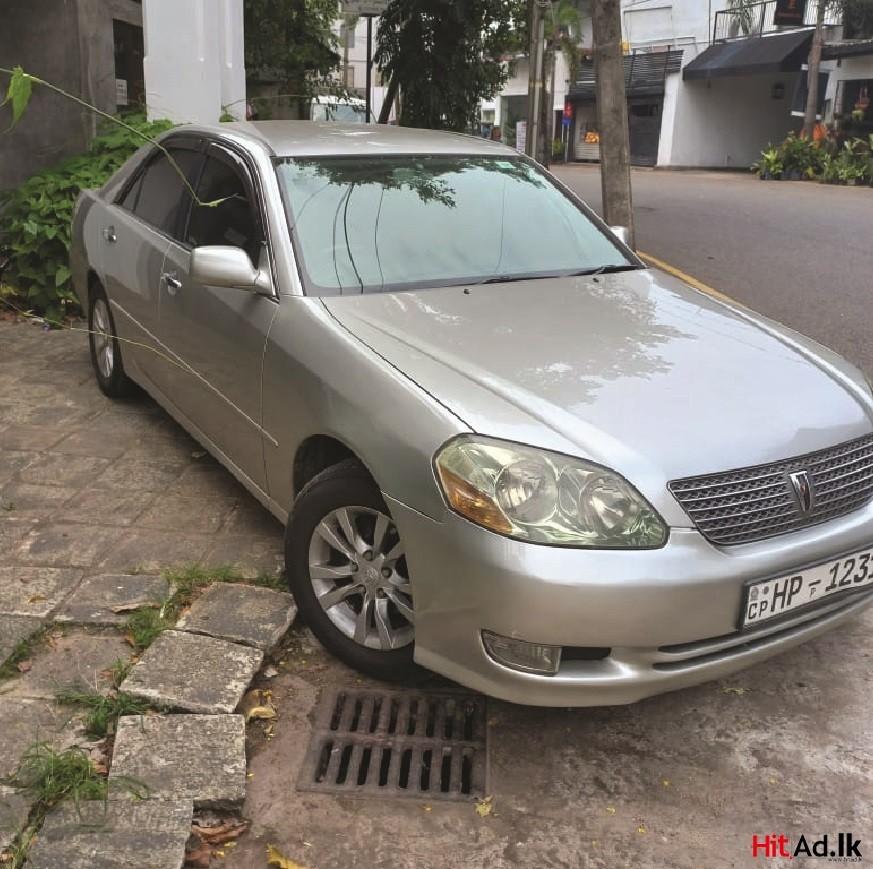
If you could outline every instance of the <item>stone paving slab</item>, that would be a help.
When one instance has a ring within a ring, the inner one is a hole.
[[[21,698],[11,699],[3,697],[0,701],[0,779],[9,775],[17,769],[25,751],[39,741],[44,741],[57,748],[62,745],[69,745],[75,727],[71,721],[71,709],[59,707],[52,701],[36,698]]]
[[[53,639],[53,648],[41,650],[31,661],[31,669],[17,678],[0,683],[0,703],[9,704],[22,697],[54,699],[59,692],[84,691],[104,694],[112,688],[112,676],[106,672],[119,658],[126,661],[131,657],[131,648],[120,635],[114,632],[104,636],[90,634],[82,629],[60,637]],[[74,707],[65,707],[68,715],[72,713]]]
[[[82,577],[82,570],[76,570],[41,567],[22,567],[0,566],[0,589],[2,589],[2,601],[0,605],[4,613],[15,615],[29,615],[39,617],[45,617],[56,608],[62,599]]]
[[[192,715],[179,714],[164,716],[125,716],[119,719],[112,764],[109,775],[110,784],[119,778],[127,777],[148,786],[150,799],[192,799],[195,807],[234,810],[242,805],[245,795],[246,771],[245,742],[245,723],[242,715]]]
[[[67,804],[49,815],[29,853],[27,865],[33,869],[115,869],[122,866],[131,869],[181,869],[185,860],[185,846],[191,830],[193,807],[191,799],[176,799],[166,801],[150,800],[139,802],[128,800],[114,800],[105,805],[102,801],[81,803],[78,807]]]
[[[235,584],[215,583],[193,604],[189,611],[176,625],[177,629],[227,640],[256,648],[266,652],[276,645],[291,625],[297,611],[293,598],[290,594],[269,589]]]
[[[231,713],[236,708],[264,659],[261,651],[222,640],[175,630],[169,630],[162,633],[145,652],[121,685],[121,691],[142,698],[160,707],[198,713]]]
[[[28,817],[30,809],[30,802],[21,793],[10,787],[0,786],[0,853],[11,844],[17,834],[24,825]]]
[[[136,575],[114,574],[105,574],[86,578],[68,598],[55,615],[55,620],[96,625],[119,625],[128,618],[130,610],[146,604],[164,602],[169,595],[168,583],[160,576],[148,574]]]
[[[0,613],[0,664],[6,660],[18,644],[37,631],[43,624],[41,619],[30,616],[9,615]]]

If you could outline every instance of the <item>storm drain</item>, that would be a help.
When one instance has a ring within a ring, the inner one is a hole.
[[[452,800],[484,795],[486,784],[486,735],[485,698],[477,695],[431,693],[333,690],[323,694],[316,715],[315,729],[298,785],[299,790],[337,793]]]

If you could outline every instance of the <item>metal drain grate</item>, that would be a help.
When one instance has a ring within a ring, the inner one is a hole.
[[[338,793],[453,800],[484,795],[486,784],[486,739],[485,698],[475,695],[407,692],[383,692],[334,689],[323,694],[317,710],[315,728],[298,784],[298,790]]]

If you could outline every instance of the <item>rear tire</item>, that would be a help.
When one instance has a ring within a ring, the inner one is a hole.
[[[414,618],[411,587],[401,540],[380,491],[366,469],[356,460],[347,460],[317,475],[302,489],[291,512],[285,536],[286,574],[301,615],[320,642],[335,656],[352,667],[375,678],[390,681],[404,681],[423,674],[414,661]]]
[[[105,291],[99,284],[95,284],[91,290],[89,301],[88,321],[89,344],[92,363],[99,388],[109,398],[123,398],[131,395],[134,390],[134,384],[125,374],[114,320]]]

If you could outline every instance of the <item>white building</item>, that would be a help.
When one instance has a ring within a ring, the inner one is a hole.
[[[803,17],[787,26],[777,18],[777,9],[790,4],[775,0],[750,4],[742,15],[725,10],[726,0],[625,0],[621,7],[632,163],[678,167],[748,167],[768,143],[781,141],[790,130],[800,130],[806,85],[804,67],[812,39],[815,3],[809,0]],[[873,33],[854,33],[843,25],[840,14],[828,11],[823,58],[822,114],[826,121],[851,112],[864,88],[873,95]],[[556,137],[560,137],[560,112],[566,99],[573,105],[574,117],[570,135],[570,159],[598,159],[600,146],[584,142],[597,132],[593,49],[588,51],[575,82],[568,82],[563,64],[555,76],[554,100]],[[527,62],[520,58],[515,73],[496,100],[483,105],[483,121],[502,124],[504,141],[515,144],[511,129],[517,120],[526,118]],[[588,4],[580,3],[588,23],[582,39],[583,47],[592,45]]]

